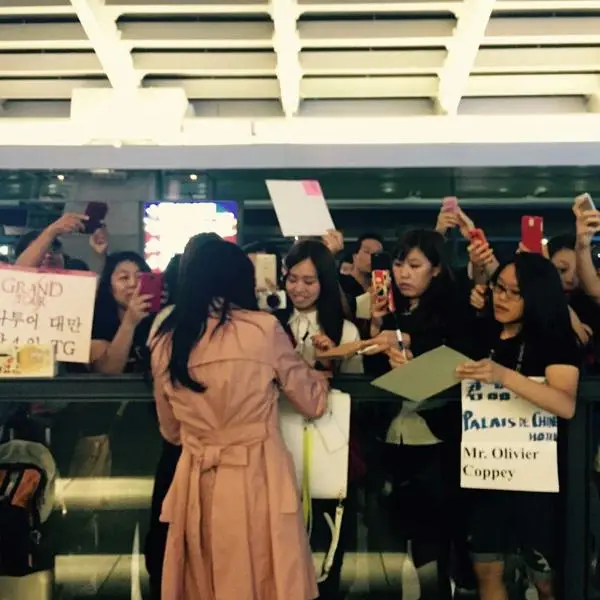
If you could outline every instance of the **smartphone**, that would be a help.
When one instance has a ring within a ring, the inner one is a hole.
[[[579,196],[583,200],[580,206],[583,211],[596,211],[596,208],[594,203],[590,194],[586,193]]]
[[[263,290],[274,291],[270,288],[277,285],[277,258],[275,254],[255,253],[252,258],[255,268],[256,288],[259,290]]]
[[[371,257],[371,271],[382,270],[386,271],[391,272],[392,266],[392,262],[390,254],[384,251],[375,253]]]
[[[145,272],[140,274],[139,279],[140,284],[139,293],[141,295],[151,295],[150,304],[150,313],[158,313],[161,309],[162,296],[164,287],[163,274],[156,272]]]
[[[442,202],[442,212],[449,212],[456,213],[458,210],[458,201],[456,197],[445,197]]]
[[[477,228],[469,231],[469,236],[472,243],[479,243],[488,244],[484,231],[481,229]]]
[[[108,212],[108,205],[103,202],[89,202],[84,213],[88,218],[84,224],[84,229],[83,233],[90,235],[100,228],[104,225],[104,221]]]
[[[380,252],[372,255],[371,260],[372,267],[371,276],[371,284],[377,298],[387,298],[391,312],[393,309],[393,294],[391,282],[392,264],[391,256],[386,252]]]
[[[530,252],[542,254],[543,249],[543,218],[538,216],[523,216],[521,220],[521,242]]]

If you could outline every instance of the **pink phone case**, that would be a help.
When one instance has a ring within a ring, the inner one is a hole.
[[[458,202],[456,197],[445,197],[442,202],[442,210],[445,212],[457,212],[458,206]]]
[[[149,272],[151,273],[140,273],[140,288],[139,295],[151,295],[152,297],[150,301],[151,305],[150,312],[157,313],[161,310],[161,306],[163,287],[163,277],[161,273]]]

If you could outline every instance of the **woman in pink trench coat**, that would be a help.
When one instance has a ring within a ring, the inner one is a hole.
[[[237,246],[220,240],[196,246],[192,237],[182,261],[179,302],[160,328],[152,346],[152,368],[161,434],[171,443],[183,446],[172,485],[163,504],[161,520],[170,523],[163,570],[162,600],[311,600],[318,594],[291,456],[283,443],[278,426],[278,405],[280,389],[304,416],[319,417],[325,410],[328,385],[324,375],[312,370],[295,352],[286,334],[273,316],[255,310],[254,275],[250,261]]]

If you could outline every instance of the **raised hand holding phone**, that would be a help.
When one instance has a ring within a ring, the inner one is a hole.
[[[144,318],[151,314],[152,300],[152,295],[148,294],[140,294],[140,287],[138,284],[138,288],[130,300],[124,316],[124,321],[129,323],[132,327],[136,327]]]
[[[381,252],[373,255],[371,261],[372,266],[371,279],[371,323],[372,335],[376,335],[379,331],[381,327],[383,317],[389,313],[394,311],[391,274],[392,266],[391,256],[385,252]]]
[[[436,228],[435,228],[438,233],[445,235],[449,229],[459,226],[460,222],[458,202],[456,197],[447,197],[442,200],[442,205],[437,219]]]
[[[91,235],[97,230],[104,226],[106,216],[108,212],[108,205],[103,202],[90,202],[87,206],[85,212],[86,219],[83,232],[85,234]]]
[[[75,213],[66,212],[46,229],[53,238],[70,233],[79,233],[84,231],[85,225],[88,219],[87,215]]]
[[[597,212],[597,210],[590,194],[589,193],[585,193],[576,197],[574,201],[573,210],[576,216],[588,212]]]

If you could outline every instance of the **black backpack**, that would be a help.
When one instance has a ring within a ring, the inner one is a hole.
[[[20,576],[52,568],[52,555],[46,552],[43,536],[43,522],[48,516],[47,503],[53,501],[48,474],[39,460],[25,461],[29,450],[32,453],[48,450],[39,444],[19,440],[0,445],[0,576]],[[6,448],[23,454],[23,462],[4,459]]]

